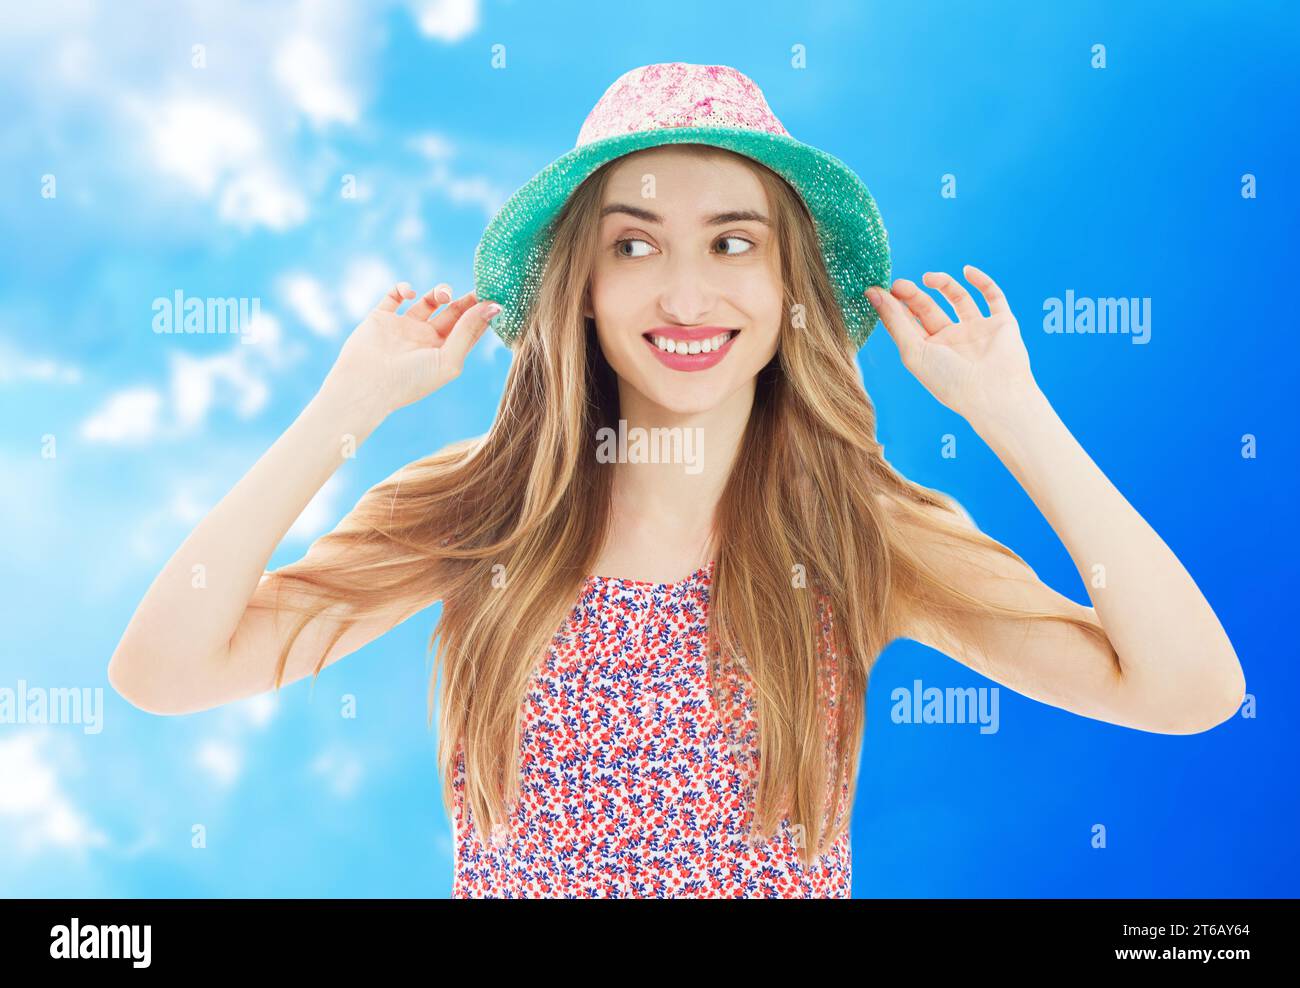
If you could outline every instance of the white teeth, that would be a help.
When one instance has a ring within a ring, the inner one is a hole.
[[[659,349],[669,353],[696,354],[713,352],[721,348],[734,333],[729,331],[712,338],[700,341],[693,341],[675,340],[667,337],[659,336],[652,337],[652,341]]]

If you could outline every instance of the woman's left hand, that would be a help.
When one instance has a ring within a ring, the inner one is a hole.
[[[961,284],[944,272],[927,272],[922,279],[926,286],[940,291],[951,304],[959,320],[954,323],[929,294],[907,278],[895,280],[889,293],[874,287],[866,292],[898,348],[903,364],[938,401],[968,420],[1038,391],[1017,322],[1008,306],[1004,294],[987,274],[968,264],[962,271],[988,302],[990,314],[985,317],[972,297]]]

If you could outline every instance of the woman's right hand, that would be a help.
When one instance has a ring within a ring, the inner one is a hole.
[[[466,356],[499,308],[489,301],[479,301],[473,291],[452,302],[450,287],[445,282],[430,290],[402,314],[396,311],[403,302],[416,296],[408,282],[396,285],[349,335],[321,390],[348,404],[369,409],[378,419],[435,391],[460,375]],[[428,318],[440,304],[444,307],[432,318]]]

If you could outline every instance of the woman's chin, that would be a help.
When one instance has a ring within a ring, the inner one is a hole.
[[[729,353],[720,361],[705,369],[685,370],[665,366],[653,353],[624,353],[613,368],[617,376],[628,384],[647,401],[671,415],[686,416],[703,414],[722,406],[740,385],[757,374],[759,368],[742,367],[744,351]]]
[[[649,401],[667,413],[678,416],[689,416],[707,413],[721,406],[735,388],[731,375],[714,375],[696,380],[666,380],[663,375],[671,372],[655,372],[651,379],[646,381],[642,393]],[[677,378],[687,375],[672,375]],[[689,375],[694,378],[698,375]]]

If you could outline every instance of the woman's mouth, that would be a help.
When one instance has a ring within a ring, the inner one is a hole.
[[[729,350],[733,341],[739,334],[739,330],[722,330],[702,339],[685,339],[672,335],[647,332],[643,336],[651,350],[660,362],[671,369],[685,371],[704,370],[720,362]]]

